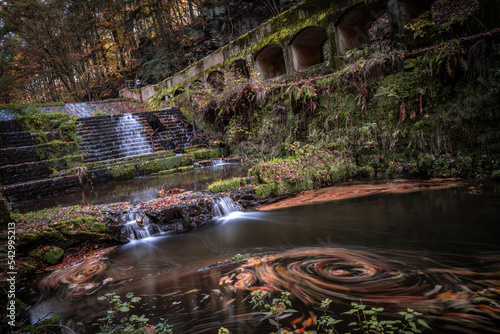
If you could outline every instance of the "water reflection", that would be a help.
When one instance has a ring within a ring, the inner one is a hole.
[[[485,192],[479,195],[470,194],[466,189],[461,188],[397,195],[381,195],[265,212],[240,212],[238,216],[216,220],[189,233],[166,235],[119,247],[105,258],[94,259],[78,267],[58,270],[47,276],[39,283],[41,301],[31,312],[39,316],[47,312],[61,314],[68,327],[73,320],[87,323],[86,332],[92,332],[92,322],[106,312],[108,305],[97,301],[97,297],[108,292],[115,292],[123,297],[129,291],[141,297],[141,304],[133,312],[146,315],[153,323],[162,317],[166,317],[176,333],[216,332],[222,325],[235,333],[270,333],[272,329],[251,306],[249,295],[252,290],[261,289],[275,296],[281,291],[290,291],[294,294],[293,307],[298,310],[297,317],[309,316],[310,312],[320,316],[317,306],[325,297],[334,300],[333,315],[338,317],[352,301],[361,301],[365,304],[384,307],[390,316],[409,307],[421,311],[435,333],[498,333],[500,314],[500,253],[498,217],[500,213],[500,196],[495,192]],[[246,254],[247,259],[237,262],[225,262],[237,254]],[[288,327],[294,317],[281,320]]]
[[[123,202],[128,202],[135,204],[156,198],[159,190],[163,187],[167,189],[178,188],[189,190],[201,190],[206,189],[207,185],[217,180],[240,176],[246,176],[248,168],[248,166],[243,164],[221,164],[212,166],[200,168],[186,172],[156,177],[137,177],[133,179],[105,184],[97,185],[91,188],[85,188],[74,191],[30,201],[18,202],[12,204],[13,209],[17,209],[21,212],[34,211],[49,207],[77,205],[92,205]]]

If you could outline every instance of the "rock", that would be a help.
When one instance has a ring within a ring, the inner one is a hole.
[[[53,265],[58,263],[61,261],[64,254],[64,250],[62,248],[55,246],[44,246],[32,250],[29,252],[29,256],[39,259],[49,264]]]

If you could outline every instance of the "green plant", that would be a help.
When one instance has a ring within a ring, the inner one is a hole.
[[[408,308],[406,311],[396,313],[404,317],[404,321],[398,320],[379,320],[377,315],[385,309],[381,307],[368,309],[366,305],[355,303],[351,303],[352,309],[341,314],[348,315],[354,315],[357,317],[357,321],[349,323],[348,326],[353,328],[353,331],[359,331],[365,334],[401,333],[399,334],[423,333],[417,326],[418,325],[426,329],[432,329],[422,318],[417,318],[423,314]]]
[[[104,300],[108,301],[110,308],[103,317],[98,319],[93,325],[100,327],[99,328],[98,334],[117,333],[144,333],[148,332],[153,333],[166,333],[173,334],[171,326],[167,324],[165,319],[160,318],[161,322],[155,325],[148,324],[149,320],[144,315],[138,316],[134,314],[129,316],[130,310],[134,308],[134,304],[138,303],[142,299],[139,297],[135,297],[130,291],[126,296],[130,301],[122,301],[120,296],[113,292],[114,293],[108,293],[103,296],[98,297],[98,300]]]
[[[49,171],[50,173],[49,178],[53,178],[58,176],[58,172],[55,168],[51,167],[49,167]]]
[[[291,313],[297,312],[297,310],[291,309],[292,304],[289,298],[291,294],[290,292],[281,292],[281,296],[274,298],[269,302],[266,301],[267,294],[263,291],[256,290],[251,293],[251,303],[253,303],[255,308],[259,307],[263,307],[264,311],[259,312],[265,316],[265,318],[269,318],[269,322],[276,327],[278,333],[283,333],[284,331],[282,326],[279,321],[281,316]]]
[[[443,43],[436,49],[428,53],[427,57],[432,72],[441,77],[444,83],[445,82],[456,77],[467,70],[467,61],[465,55],[465,50],[461,44],[456,38]]]
[[[330,334],[339,334],[339,332],[335,329],[335,325],[343,321],[340,319],[336,319],[326,314],[328,308],[332,301],[332,300],[328,299],[323,300],[321,304],[321,309],[325,310],[324,311],[324,315],[321,316],[318,321],[318,330],[323,330],[325,333]]]

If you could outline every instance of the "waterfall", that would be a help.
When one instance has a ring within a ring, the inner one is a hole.
[[[145,137],[141,132],[143,130],[143,126],[140,122],[138,116],[129,113],[121,116],[117,125],[116,131],[119,135],[120,142],[119,145],[119,150],[123,157],[127,157],[150,153],[152,149]]]
[[[157,225],[150,223],[149,218],[140,214],[140,208],[138,209],[132,209],[128,211],[122,212],[121,217],[122,220],[127,222],[123,227],[121,233],[121,239],[131,241],[144,239],[152,236],[161,232]]]
[[[220,159],[211,159],[211,164],[212,166],[216,166],[225,164],[225,161],[223,159],[219,158]]]
[[[222,218],[227,216],[235,212],[240,212],[242,211],[240,206],[233,201],[229,196],[225,195],[215,201],[214,202],[212,210],[212,214],[213,218]]]
[[[131,241],[137,240],[144,239],[151,236],[149,229],[145,228],[141,226],[134,220],[129,222],[125,225],[127,233],[128,233],[128,239]]]

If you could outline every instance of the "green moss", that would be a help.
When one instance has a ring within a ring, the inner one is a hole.
[[[44,246],[36,249],[32,250],[29,252],[29,256],[40,259],[41,260],[47,263],[52,265],[56,264],[61,261],[62,258],[64,254],[64,250],[62,248],[54,246]]]
[[[164,170],[160,170],[160,171],[156,173],[152,173],[151,175],[155,176],[168,175],[173,174],[177,172],[177,168],[173,168],[175,169]]]
[[[177,170],[179,172],[185,172],[189,171],[194,170],[194,166],[185,166],[181,167],[178,167]]]
[[[249,177],[234,178],[223,180],[217,181],[213,183],[208,186],[208,190],[213,193],[232,191],[241,187],[246,187],[257,183],[257,179],[254,175]]]
[[[217,149],[202,149],[195,152],[194,151],[194,155],[196,160],[200,160],[213,159],[222,157],[222,153],[221,150]]]
[[[193,154],[185,154],[181,156],[176,156],[168,158],[162,159],[157,159],[150,161],[145,162],[137,165],[137,168],[145,173],[150,174],[157,173],[161,171],[167,170],[174,169],[180,166],[186,166],[191,164],[194,162],[195,158]]]
[[[35,151],[40,161],[45,160],[51,160],[59,158],[62,158],[66,156],[72,156],[79,155],[80,153],[78,144],[75,142],[71,142],[53,141],[48,143],[34,146]]]
[[[257,197],[261,199],[267,198],[274,194],[277,188],[278,188],[277,184],[273,183],[269,183],[271,184],[263,184],[259,185],[254,188],[254,191]]]
[[[108,166],[107,173],[113,180],[124,180],[134,178],[136,175],[136,170],[134,165],[133,164],[129,164],[127,165],[120,165],[109,167]]]

